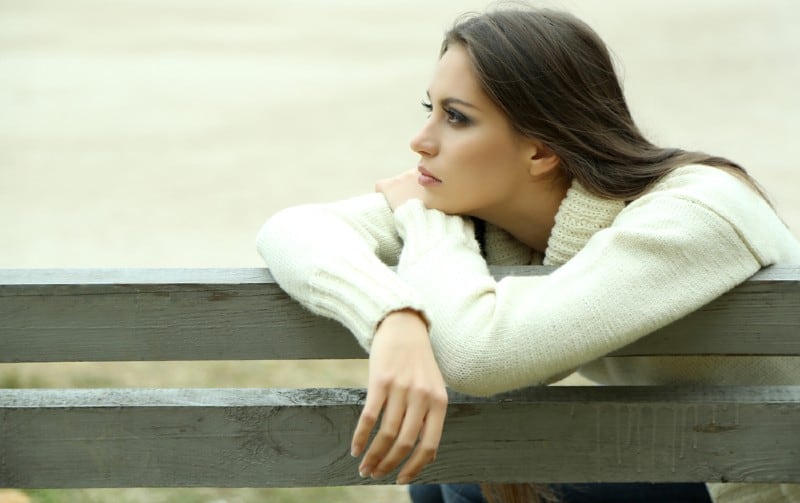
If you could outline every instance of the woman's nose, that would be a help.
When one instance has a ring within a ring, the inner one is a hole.
[[[431,121],[428,119],[423,127],[410,141],[410,148],[415,152],[421,155],[431,156],[436,154],[438,147],[437,143],[431,130]]]

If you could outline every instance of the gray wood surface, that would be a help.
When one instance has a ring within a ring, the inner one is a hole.
[[[171,360],[303,359],[364,358],[365,354],[343,327],[332,321],[313,316],[284,294],[265,269],[179,270],[0,270],[0,362]],[[658,354],[678,355],[686,354],[800,355],[800,266],[767,268],[739,287],[683,319],[615,353],[615,356]],[[494,267],[495,276],[543,274],[551,269],[540,267]]]
[[[245,389],[117,390],[0,390],[0,487],[131,487],[148,486],[280,487],[369,484],[357,476],[357,461],[349,456],[349,442],[365,393],[359,389],[268,390]],[[797,387],[733,388],[552,387],[525,390],[487,400],[453,395],[437,462],[425,470],[418,481],[699,481],[800,482],[800,391]]]

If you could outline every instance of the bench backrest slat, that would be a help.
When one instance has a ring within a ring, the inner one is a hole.
[[[87,361],[291,359],[365,358],[365,353],[339,324],[313,316],[287,297],[265,269],[197,270],[146,270],[92,271],[0,271],[0,362]],[[614,356],[704,354],[753,355],[800,355],[800,266],[767,268],[740,286],[696,312],[615,353]],[[510,274],[543,274],[549,268],[497,268],[492,269],[497,278]]]

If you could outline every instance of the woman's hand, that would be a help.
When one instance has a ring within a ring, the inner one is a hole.
[[[392,210],[394,210],[410,199],[423,199],[424,193],[424,189],[418,182],[419,173],[416,169],[412,169],[394,177],[384,179],[377,182],[375,186],[375,190],[384,194]]]
[[[391,312],[381,323],[374,337],[369,358],[369,378],[366,402],[355,431],[351,447],[354,457],[361,454],[382,411],[380,426],[359,467],[359,474],[377,479],[392,471],[413,451],[398,476],[397,483],[406,484],[416,477],[424,466],[435,459],[441,437],[447,404],[447,394],[443,378],[434,357],[428,336],[427,326],[420,314],[412,310]]]

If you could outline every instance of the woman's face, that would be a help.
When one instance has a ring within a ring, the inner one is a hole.
[[[423,201],[427,207],[441,210],[447,213],[467,215],[488,219],[510,205],[513,198],[518,197],[529,183],[528,167],[531,156],[532,143],[513,129],[508,119],[483,91],[476,77],[466,49],[460,45],[451,45],[438,62],[428,92],[429,101],[423,105],[431,112],[422,129],[411,141],[411,148],[420,155],[418,181],[424,188]]]

